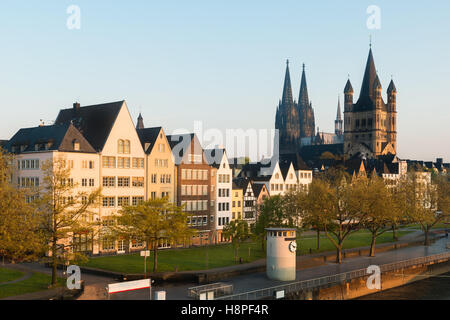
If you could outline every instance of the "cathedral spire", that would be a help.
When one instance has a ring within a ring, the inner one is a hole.
[[[300,106],[309,106],[309,101],[307,85],[306,79],[305,68],[305,64],[303,64],[303,68],[301,81],[299,97],[298,102]]]
[[[360,96],[360,99],[369,98],[367,97],[374,98],[374,83],[377,77],[377,73],[376,70],[373,56],[372,52],[372,48],[370,48],[369,53],[368,59],[366,65],[365,72],[362,84]]]
[[[291,83],[290,77],[289,66],[289,60],[287,60],[286,63],[286,71],[284,84],[282,100],[282,104],[286,105],[289,104],[293,104],[293,99]]]

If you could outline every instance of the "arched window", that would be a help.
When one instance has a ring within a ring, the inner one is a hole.
[[[130,140],[125,140],[124,143],[124,149],[123,153],[128,154],[130,154]]]
[[[124,153],[124,141],[120,139],[119,141],[118,139],[118,153],[120,154]]]

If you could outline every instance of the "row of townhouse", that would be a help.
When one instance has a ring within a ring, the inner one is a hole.
[[[233,220],[242,219],[251,224],[256,223],[258,206],[269,196],[307,185],[312,180],[312,172],[297,161],[287,163],[278,161],[272,166],[257,164],[259,171],[254,177],[241,176],[235,180],[224,148],[204,149],[195,134],[166,135],[162,127],[145,128],[141,114],[135,126],[125,101],[109,103],[82,107],[78,102],[71,107],[60,111],[53,125],[21,129],[7,142],[3,144],[5,149],[16,156],[16,169],[12,177],[19,188],[43,185],[43,165],[46,161],[63,158],[70,171],[69,184],[74,185],[73,192],[88,192],[102,187],[102,198],[91,219],[99,222],[106,228],[113,223],[122,206],[138,204],[146,200],[165,197],[179,205],[183,205],[190,216],[186,223],[197,231],[189,243],[175,244],[179,246],[208,244],[228,241],[223,235],[223,228]],[[130,241],[83,234],[73,236],[74,250],[97,254],[125,253],[140,250],[146,245],[138,239]],[[171,247],[174,243],[160,242],[159,247]]]

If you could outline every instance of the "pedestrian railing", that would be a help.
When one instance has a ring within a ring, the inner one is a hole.
[[[363,277],[368,276],[367,269],[360,269],[354,271],[313,279],[300,281],[267,288],[260,289],[247,292],[220,297],[217,297],[216,300],[256,300],[273,297],[275,292],[284,291],[285,294],[307,290],[315,289],[341,283],[350,280]],[[444,261],[450,259],[450,252],[444,253],[401,261],[388,264],[380,265],[381,273],[401,269],[413,266],[424,265]]]
[[[188,295],[189,297],[197,300],[200,299],[200,295],[203,293],[214,292],[214,297],[218,297],[227,296],[231,295],[233,292],[233,285],[229,284],[221,283],[213,283],[215,284],[211,284],[194,287],[188,288]]]

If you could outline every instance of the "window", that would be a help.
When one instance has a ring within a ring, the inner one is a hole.
[[[118,160],[118,168],[130,168],[130,158],[119,157]]]
[[[87,187],[88,183],[88,179],[84,178],[82,180],[82,185],[83,187]]]
[[[132,205],[135,206],[142,204],[144,201],[144,197],[140,196],[136,196],[132,197]]]
[[[151,198],[152,200],[156,199],[156,192],[151,192]]]
[[[115,244],[113,239],[109,238],[103,238],[102,242],[102,246],[103,250],[114,250],[115,248]]]
[[[121,196],[123,197],[118,197],[118,206],[128,206],[130,202],[130,198],[127,196]]]
[[[95,185],[95,181],[92,177],[92,179],[89,179],[89,185],[90,187],[94,187]]]
[[[94,161],[89,161],[89,169],[94,169]]]
[[[115,177],[103,177],[103,187],[115,187]]]
[[[102,159],[102,164],[103,168],[115,168],[116,166],[116,159],[115,157],[111,157],[103,156]]]
[[[132,158],[132,162],[133,168],[144,168],[144,158]]]
[[[124,143],[124,152],[122,153],[126,154],[130,154],[130,140],[125,140]]]
[[[118,187],[129,187],[130,185],[130,178],[128,177],[118,177]]]
[[[118,149],[117,153],[122,154],[124,153],[124,141],[120,139],[119,141],[118,139]]]
[[[102,202],[102,206],[105,207],[115,207],[115,197],[103,197]]]
[[[144,187],[144,177],[133,177],[132,180],[132,186],[135,187]]]
[[[155,184],[156,182],[157,184],[157,174],[152,174],[151,177],[151,183]]]

